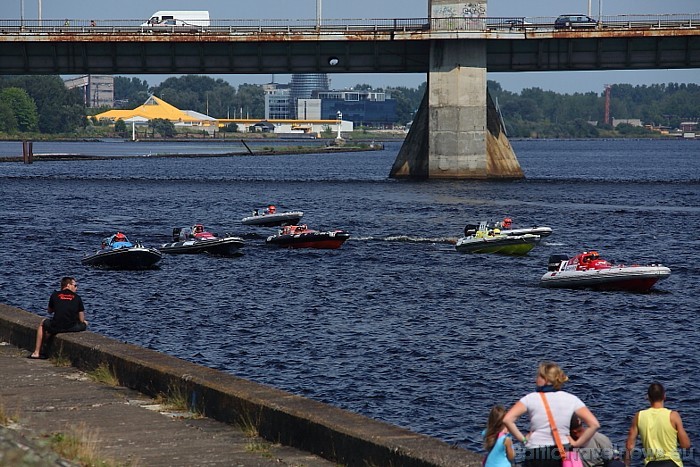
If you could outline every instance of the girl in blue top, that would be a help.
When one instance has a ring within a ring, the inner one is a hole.
[[[514,458],[514,454],[512,438],[503,422],[506,411],[502,405],[496,405],[491,410],[488,418],[487,427],[484,433],[484,447],[487,452],[484,467],[511,467]]]

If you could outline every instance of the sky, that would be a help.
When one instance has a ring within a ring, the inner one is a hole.
[[[428,0],[206,0],[125,0],[111,1],[79,0],[1,0],[3,4],[0,19],[19,19],[23,9],[25,19],[37,19],[40,3],[43,19],[148,19],[156,10],[209,10],[211,19],[316,19],[319,1],[323,19],[419,18],[428,17]],[[590,92],[602,93],[606,84],[620,84],[645,85],[674,82],[700,84],[700,69],[684,70],[658,70],[488,73],[488,79],[499,82],[505,90],[518,93],[525,88],[537,87],[561,93]],[[565,13],[591,13],[593,17],[618,15],[691,13],[700,14],[700,0],[489,0],[487,13],[488,17],[554,17]],[[349,88],[357,84],[369,84],[376,88],[395,86],[418,87],[427,77],[423,73],[406,74],[330,74],[331,87],[337,89]],[[237,86],[244,83],[261,84],[272,81],[272,75],[209,75],[216,79],[222,78]],[[133,75],[148,82],[153,87],[171,75]],[[274,82],[289,83],[290,75],[274,75]],[[468,3],[468,0],[455,0],[455,3]]]

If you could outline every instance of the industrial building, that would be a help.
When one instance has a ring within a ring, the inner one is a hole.
[[[82,90],[84,106],[92,108],[107,107],[113,107],[114,103],[114,77],[110,75],[84,75],[79,77],[63,80],[67,89],[73,89],[78,88]]]

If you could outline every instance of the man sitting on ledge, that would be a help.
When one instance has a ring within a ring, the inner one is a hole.
[[[87,324],[84,315],[84,307],[81,297],[76,293],[77,285],[76,280],[72,277],[62,277],[61,284],[61,290],[53,292],[49,299],[48,312],[53,315],[53,318],[43,319],[37,329],[36,343],[34,351],[28,358],[36,359],[47,358],[40,353],[45,335],[51,336],[59,333],[68,332],[78,332],[86,330]]]

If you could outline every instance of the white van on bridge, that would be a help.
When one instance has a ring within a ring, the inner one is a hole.
[[[210,19],[208,11],[157,11],[151,15],[150,19],[141,25],[142,28],[151,31],[175,32],[180,31],[200,31],[210,26]]]

